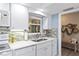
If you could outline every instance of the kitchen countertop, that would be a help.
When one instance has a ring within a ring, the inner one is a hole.
[[[9,44],[10,48],[13,50],[14,49],[18,49],[24,47],[35,45],[35,42],[34,42],[30,40],[26,41],[19,41],[12,44]]]
[[[48,40],[41,41],[39,42],[35,42],[30,40],[26,41],[19,41],[12,44],[9,44],[9,45],[12,50],[21,48],[30,46],[43,43],[48,41],[56,39],[57,38],[46,37],[44,38]]]
[[[6,50],[1,50],[0,53],[3,52],[7,51],[11,51],[11,49],[4,49]]]

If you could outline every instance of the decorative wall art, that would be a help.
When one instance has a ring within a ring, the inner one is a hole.
[[[65,25],[62,25],[62,30],[61,28],[62,32],[62,33],[66,33],[66,34],[70,35],[74,34],[79,33],[79,29],[77,28],[77,24],[69,24]]]

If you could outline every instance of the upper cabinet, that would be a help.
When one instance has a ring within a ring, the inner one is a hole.
[[[6,11],[1,10],[0,13],[0,26],[10,26],[10,24],[9,13]]]
[[[26,7],[19,4],[11,4],[11,29],[23,29],[24,31],[24,29],[28,30],[28,17],[29,19],[28,13],[28,9]]]
[[[49,27],[48,28],[48,23],[49,21],[47,17],[44,17],[43,20],[43,29],[48,29]]]
[[[43,18],[43,29],[52,29],[52,24],[51,26],[52,22],[51,15],[50,16],[44,17]]]
[[[9,4],[7,3],[2,3],[4,4],[0,4],[0,26],[10,26],[10,11]]]

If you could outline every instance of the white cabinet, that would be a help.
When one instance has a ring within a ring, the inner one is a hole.
[[[10,7],[9,9],[9,3],[2,3],[4,4],[0,4],[0,26],[10,26],[10,9],[9,11]]]
[[[57,56],[58,52],[57,40],[58,39],[55,39],[51,41],[52,45],[51,44],[52,51],[51,49],[52,55],[53,56]]]
[[[44,17],[46,18],[43,18],[43,29],[48,29],[48,18]]]
[[[11,3],[0,3],[0,10],[4,10],[9,11],[10,10],[9,7],[10,7],[9,4]]]
[[[29,46],[31,47],[27,47],[15,50],[14,52],[15,54],[13,55],[20,56],[35,56],[35,47],[37,46]]]
[[[10,26],[10,15],[8,11],[0,11],[0,26]]]
[[[29,19],[28,14],[28,9],[26,7],[19,4],[11,4],[11,29],[24,29],[28,30],[28,17]]]
[[[12,51],[11,50],[7,50],[9,51],[0,52],[0,56],[12,56]]]
[[[49,42],[45,42],[37,45],[37,56],[51,56],[51,41],[47,41]]]

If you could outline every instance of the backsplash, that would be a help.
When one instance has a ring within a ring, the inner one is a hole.
[[[37,38],[48,37],[57,37],[58,33],[57,35],[58,30],[54,28],[52,29],[44,30],[43,34],[39,33],[36,33],[32,34],[34,33],[29,33],[28,35],[28,39],[31,40],[37,40]]]
[[[24,36],[24,32],[12,31],[14,32],[10,32],[9,35],[9,43],[13,43],[17,41],[23,41],[25,39]]]
[[[2,27],[4,28],[0,28],[0,34],[7,34],[5,33],[9,34],[9,35],[8,39],[9,43],[13,43],[17,41],[30,40],[37,40],[38,38],[47,37],[56,37],[57,35],[57,29],[53,28],[54,29],[50,29],[44,30],[43,34],[39,33],[29,33],[25,31],[10,31],[10,29],[6,27]]]
[[[47,37],[57,37],[57,29],[53,28],[51,29],[47,29],[43,31],[44,35]]]
[[[41,34],[39,33],[35,33],[33,34],[29,33],[28,35],[28,39],[31,40],[38,40],[36,39],[41,37]]]

